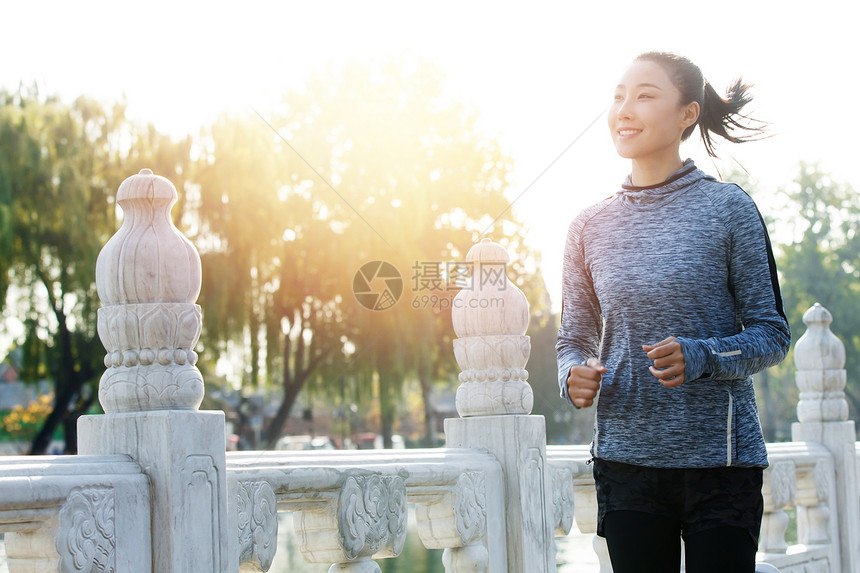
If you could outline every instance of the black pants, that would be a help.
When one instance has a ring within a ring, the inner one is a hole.
[[[763,508],[761,469],[727,467],[700,469],[650,468],[594,459],[594,473],[598,504],[598,534],[606,538],[614,573],[647,572],[664,573],[680,571],[681,537],[685,542],[687,573],[753,573]]]
[[[614,573],[661,573],[678,572],[680,568],[681,546],[681,523],[670,518],[634,511],[612,511],[604,517],[604,530]],[[686,573],[754,573],[756,547],[745,528],[725,526],[706,529],[684,537]]]

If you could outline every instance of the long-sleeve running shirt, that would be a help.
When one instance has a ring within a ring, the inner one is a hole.
[[[570,403],[566,381],[571,367],[598,357],[606,368],[599,391],[591,451],[594,458],[652,467],[699,468],[726,466],[767,467],[767,454],[756,407],[752,375],[782,361],[788,350],[791,338],[782,305],[774,260],[765,225],[751,197],[736,185],[716,181],[688,162],[660,185],[634,188],[629,179],[617,194],[581,212],[570,225],[564,253],[562,315],[557,345],[560,395]],[[666,388],[648,370],[653,363],[641,346],[656,343],[670,336],[678,337],[685,359],[685,382],[674,388]]]

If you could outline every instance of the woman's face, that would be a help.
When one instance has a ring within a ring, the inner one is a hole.
[[[680,102],[681,93],[660,65],[650,61],[635,61],[622,77],[614,93],[614,98],[608,114],[608,122],[612,138],[619,155],[625,158],[641,160],[677,157],[683,131],[695,123],[700,107],[695,102],[682,106]]]

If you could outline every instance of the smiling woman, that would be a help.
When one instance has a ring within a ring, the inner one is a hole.
[[[768,235],[754,202],[738,186],[717,181],[680,157],[679,146],[699,126],[708,153],[714,155],[712,133],[732,142],[744,142],[761,134],[761,125],[744,123],[740,111],[750,99],[745,85],[735,81],[726,99],[720,98],[691,61],[673,54],[649,52],[635,59],[617,84],[607,120],[618,155],[631,160],[631,173],[617,194],[585,210],[570,224],[564,257],[562,319],[557,342],[560,394],[578,409],[597,403],[592,448],[598,504],[597,533],[605,537],[615,573],[679,571],[681,536],[685,542],[686,570],[691,573],[734,571],[752,573],[762,515],[762,468],[767,467],[767,455],[758,418],[751,375],[783,360],[790,340]]]

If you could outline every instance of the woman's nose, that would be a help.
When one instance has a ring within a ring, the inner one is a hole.
[[[617,110],[616,114],[618,118],[630,118],[632,114],[631,104],[629,100],[625,98],[618,103]]]

